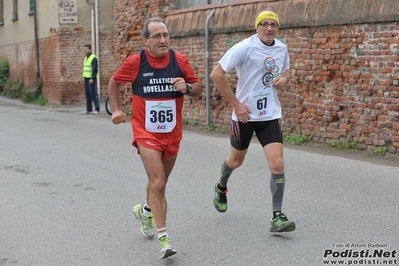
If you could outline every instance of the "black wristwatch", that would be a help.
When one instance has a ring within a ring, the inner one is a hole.
[[[192,85],[188,83],[186,83],[186,93],[183,94],[190,94],[192,91]]]

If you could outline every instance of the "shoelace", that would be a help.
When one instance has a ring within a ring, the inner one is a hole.
[[[226,192],[227,194],[228,190],[224,191],[221,191],[219,188],[219,202],[222,203],[226,203],[227,201]]]
[[[152,215],[148,215],[147,217],[146,215],[146,227],[147,229],[151,229],[152,227],[152,221],[153,217]]]
[[[284,221],[288,220],[284,214],[281,214],[277,216],[276,219],[283,220]]]
[[[164,236],[160,238],[161,245],[162,247],[166,247],[170,245],[170,241],[168,237]]]

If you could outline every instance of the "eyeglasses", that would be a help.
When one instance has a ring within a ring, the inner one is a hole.
[[[169,33],[164,33],[162,34],[156,34],[152,36],[147,37],[150,38],[158,40],[161,40],[162,36],[164,39],[168,39],[170,37]]]
[[[260,25],[258,26],[265,27],[267,29],[270,25],[272,29],[273,29],[277,28],[277,24],[273,22],[274,23],[263,22],[258,24]]]

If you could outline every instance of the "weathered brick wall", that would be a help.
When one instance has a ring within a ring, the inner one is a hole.
[[[91,44],[91,32],[80,29],[66,29],[62,28],[57,31],[51,32],[50,37],[39,40],[40,76],[43,81],[42,91],[46,98],[51,102],[65,104],[70,104],[80,102],[85,100],[84,91],[84,86],[82,74],[84,57],[83,46],[86,44]],[[0,58],[7,58],[10,63],[10,70],[11,78],[18,78],[23,80],[24,86],[28,86],[32,84],[36,81],[36,63],[35,44],[32,40],[31,42],[21,43],[5,46],[0,50]],[[100,70],[101,96],[106,98],[108,82],[110,78],[115,70],[114,47],[113,33],[100,33]]]
[[[62,57],[59,39],[55,34],[49,38],[39,41],[40,55],[40,75],[43,81],[42,92],[50,102],[62,102],[63,94],[61,89],[63,82],[60,82],[61,74],[62,70]]]
[[[128,0],[114,0],[114,51],[115,59],[114,64],[115,66],[114,71],[128,55],[136,53],[143,49],[143,41],[141,35],[142,25],[147,18],[154,17],[158,17],[164,19],[166,13],[175,9],[176,7],[176,1],[172,0],[147,1],[143,0],[134,1]],[[122,107],[127,111],[131,109],[131,99],[132,97],[130,84],[126,84],[120,87],[122,102]]]
[[[151,17],[159,17],[164,19],[166,13],[176,8],[176,4],[174,0],[166,0],[150,1],[140,0],[136,1],[126,0],[114,0],[114,32],[115,50],[114,48],[116,63],[119,64],[128,53],[133,53],[137,52],[143,48],[143,42],[141,36],[142,25],[145,20]]]
[[[0,59],[8,59],[9,63],[9,70],[11,79],[19,79],[23,81],[23,86],[28,86],[33,84],[36,80],[36,72],[35,51],[33,42],[26,42],[15,45],[15,44],[3,46],[0,50]]]
[[[399,73],[398,56],[399,26],[397,22],[383,23],[348,25],[333,27],[321,27],[310,31],[306,29],[284,30],[282,34],[289,46],[290,50],[294,80],[285,92],[281,93],[284,109],[285,131],[302,133],[314,137],[314,141],[319,141],[343,139],[349,141],[355,141],[366,145],[381,146],[392,143],[395,147],[399,147],[398,129],[399,121]]]
[[[62,29],[52,34],[49,39],[41,40],[40,45],[41,50],[40,54],[41,62],[41,74],[43,78],[43,93],[48,97],[51,102],[58,102],[62,104],[69,104],[84,101],[84,84],[82,74],[84,56],[83,47],[86,44],[91,44],[91,32],[77,28],[75,29]],[[109,79],[115,69],[113,49],[113,40],[112,33],[100,33],[99,37],[100,47],[99,45],[100,80],[101,88],[100,95],[102,99],[107,96],[107,87]],[[54,71],[55,68],[59,71]]]
[[[220,4],[208,7],[171,11],[174,7],[172,1],[133,1],[122,0],[114,2],[115,22],[116,55],[125,55],[127,51],[137,51],[143,47],[140,35],[141,25],[147,17],[158,15],[165,18],[171,33],[171,43],[173,48],[186,54],[196,73],[205,85],[205,46],[204,29],[205,21],[213,7],[217,7],[210,24],[210,70],[214,67],[226,50],[239,41],[255,33],[253,23],[255,17],[261,10],[272,9],[279,15],[282,26],[278,35],[288,44],[291,60],[292,80],[285,91],[280,92],[280,97],[283,107],[283,131],[311,136],[317,142],[337,140],[355,141],[366,146],[389,146],[392,153],[397,153],[399,146],[399,70],[398,65],[399,19],[394,10],[399,10],[399,0],[383,0],[374,2],[365,0],[296,0],[270,1],[240,1],[234,4]],[[210,111],[210,122],[216,126],[227,128],[230,122],[231,108],[212,84],[209,89]],[[206,100],[205,95],[196,99],[186,98],[183,112],[186,120],[206,126]],[[228,74],[230,85],[235,88],[236,76],[234,72]]]

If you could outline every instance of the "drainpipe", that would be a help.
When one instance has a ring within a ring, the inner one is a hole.
[[[89,5],[90,3],[91,7],[91,41],[92,49],[93,53],[97,56],[98,62],[98,71],[101,75],[100,71],[99,66],[99,50],[98,29],[98,0],[97,0],[93,3],[92,1],[86,0]],[[97,92],[100,99],[100,93],[100,78],[97,78]]]
[[[210,19],[214,16],[216,8],[213,8],[213,9],[206,19],[205,28],[205,47],[206,67],[206,107],[207,119],[206,123],[208,127],[210,124],[210,83],[209,76],[210,72],[209,67],[209,25]],[[219,0],[218,4],[223,2],[223,0]]]
[[[101,78],[100,65],[99,58],[100,60],[99,47],[99,7],[98,0],[95,0],[95,26],[96,44],[96,54],[98,61],[98,69],[99,77],[95,80],[97,80],[97,90],[99,99],[101,99],[101,84],[100,80]]]
[[[40,66],[39,53],[39,49],[38,32],[37,15],[37,13],[36,0],[33,1],[34,9],[34,29],[35,41],[36,65],[36,79],[39,79],[40,77]]]
[[[94,4],[92,4],[91,9],[91,41],[92,49],[95,49],[95,29],[94,31],[95,23],[95,17],[94,8]]]

